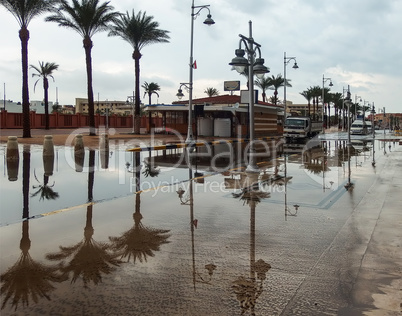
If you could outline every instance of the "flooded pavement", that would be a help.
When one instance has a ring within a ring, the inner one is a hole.
[[[180,149],[137,153],[126,152],[125,148],[111,147],[107,151],[86,149],[79,154],[71,148],[55,147],[54,160],[44,157],[42,146],[19,145],[19,164],[6,158],[6,147],[1,147],[3,157],[1,184],[0,268],[1,278],[1,314],[8,315],[311,315],[401,315],[402,240],[401,227],[402,148],[398,142],[357,139],[353,146],[347,146],[344,136],[326,134],[326,139],[318,139],[305,144],[272,144],[257,151],[262,154],[256,159],[261,173],[245,173],[243,149],[226,145],[216,146],[210,151],[200,148],[189,154]]]

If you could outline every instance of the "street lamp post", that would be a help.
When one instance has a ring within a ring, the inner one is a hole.
[[[330,81],[329,86],[332,87],[333,85],[331,78],[325,78],[323,73],[322,84],[322,122],[323,126],[322,128],[322,132],[325,133],[324,122],[324,109],[325,105],[324,98],[324,86],[325,82],[329,80]]]
[[[372,131],[372,138],[373,136],[372,143],[373,153],[372,166],[375,167],[375,131],[374,122],[374,118],[376,111],[375,113],[374,101],[373,103],[371,113]]]
[[[351,98],[350,87],[348,84],[347,95],[344,101],[348,108],[347,114],[348,113],[347,121],[348,127],[347,126],[348,136],[348,141],[347,146],[351,146],[351,142],[350,125],[350,114]]]
[[[249,142],[249,156],[248,165],[246,169],[247,172],[259,172],[259,170],[255,160],[254,131],[254,73],[259,78],[263,78],[264,74],[269,72],[269,69],[264,64],[264,60],[261,56],[261,52],[260,47],[262,46],[253,40],[252,33],[252,22],[249,20],[249,37],[239,34],[240,39],[239,44],[239,48],[235,50],[236,57],[228,64],[231,65],[240,73],[244,73],[245,68],[248,67],[249,101],[249,133],[250,137]],[[243,57],[247,51],[247,59]],[[245,50],[241,48],[242,44],[245,46]],[[256,54],[258,51],[258,56],[256,59]]]
[[[212,20],[209,8],[210,5],[206,5],[196,6],[194,4],[194,0],[193,0],[191,8],[191,26],[190,45],[190,49],[189,72],[189,83],[185,85],[189,91],[189,99],[188,122],[188,128],[187,135],[186,144],[190,144],[194,141],[193,137],[192,118],[192,106],[193,84],[193,71],[194,67],[193,54],[194,28],[194,21],[199,14],[202,9],[208,9],[208,14],[206,19],[203,23],[207,25],[212,25],[216,23]],[[181,89],[179,87],[179,91],[177,95],[178,97],[181,92],[181,96],[183,96]],[[195,13],[195,9],[199,9],[196,11]],[[180,87],[183,85],[182,83]]]
[[[284,126],[286,119],[287,108],[286,93],[286,85],[287,87],[286,80],[286,67],[288,63],[292,60],[294,61],[294,65],[292,67],[293,69],[297,69],[299,68],[296,61],[296,57],[286,57],[286,52],[284,52],[284,115],[283,126]]]

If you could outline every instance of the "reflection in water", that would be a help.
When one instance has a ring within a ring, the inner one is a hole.
[[[44,297],[50,300],[49,293],[55,289],[51,282],[61,282],[67,279],[58,273],[58,267],[54,266],[47,266],[41,263],[34,261],[29,252],[31,245],[31,241],[29,237],[29,198],[30,158],[30,146],[25,144],[23,152],[23,219],[25,219],[22,223],[22,237],[20,243],[21,254],[17,262],[4,273],[0,276],[1,286],[1,295],[5,296],[1,309],[4,309],[8,301],[11,299],[11,304],[16,311],[20,302],[24,306],[28,306],[30,301],[37,303],[40,298]]]
[[[259,173],[247,173],[245,177],[243,177],[241,185],[241,191],[238,193],[232,193],[234,198],[238,198],[243,201],[243,205],[247,203],[250,207],[255,209],[256,205],[261,202],[262,199],[270,198],[270,193],[259,190],[260,185],[258,181]]]
[[[108,237],[112,244],[111,248],[117,256],[121,256],[121,258],[127,258],[127,263],[133,258],[134,264],[138,259],[140,262],[147,261],[147,256],[153,257],[155,251],[159,251],[162,244],[169,243],[168,239],[170,236],[170,230],[158,229],[144,226],[141,222],[143,217],[140,211],[140,200],[141,196],[140,185],[141,168],[140,163],[140,153],[133,152],[133,160],[135,164],[133,172],[135,175],[136,182],[135,205],[135,211],[133,215],[134,223],[133,227],[118,237]]]
[[[82,172],[83,170],[84,161],[85,157],[85,150],[81,134],[77,134],[75,138],[74,152],[75,168],[76,172]]]
[[[31,242],[29,236],[29,220],[24,220],[22,223],[22,236],[20,244],[21,255],[17,262],[3,274],[0,277],[2,285],[1,288],[1,294],[6,296],[1,308],[3,309],[10,298],[12,297],[11,305],[17,310],[20,300],[23,306],[28,306],[30,300],[37,303],[40,298],[44,297],[50,301],[49,293],[56,288],[51,284],[55,282],[59,283],[66,280],[67,278],[59,273],[57,266],[47,266],[33,260],[29,253]]]
[[[37,191],[31,194],[31,197],[35,197],[39,194],[39,200],[45,200],[43,199],[50,200],[54,200],[58,198],[59,198],[59,193],[54,191],[53,188],[55,183],[54,181],[52,185],[48,185],[49,177],[45,173],[43,179],[43,184],[40,184],[40,182],[37,177],[35,172],[34,171],[34,176],[39,185],[33,185],[32,187],[33,189],[37,189]]]
[[[15,181],[18,179],[19,157],[18,144],[17,137],[13,136],[9,136],[8,138],[6,154],[6,159],[8,178],[9,181]]]
[[[189,184],[187,192],[181,186],[177,192],[181,205],[188,205],[190,208],[190,226],[191,238],[192,260],[192,270],[193,282],[194,290],[196,290],[196,284],[197,282],[206,284],[210,284],[214,271],[217,267],[214,263],[209,263],[204,266],[208,275],[209,276],[203,276],[203,274],[198,271],[196,267],[195,244],[195,227],[197,229],[198,221],[194,216],[194,199],[193,184],[198,183],[202,184],[203,182],[193,178],[193,172],[191,164],[194,160],[197,162],[197,147],[196,151],[192,158],[189,158]]]
[[[247,202],[250,208],[250,269],[248,277],[240,276],[234,281],[233,280],[232,290],[240,304],[241,314],[243,314],[247,311],[250,310],[251,315],[255,315],[255,306],[259,297],[263,291],[263,282],[266,278],[266,274],[272,266],[261,259],[256,261],[255,237],[255,228],[256,218],[255,214],[256,206],[262,199],[270,197],[268,193],[260,191],[258,180],[259,174],[255,173],[246,173],[246,178],[244,179],[243,186],[241,193],[233,194],[234,198],[239,198],[243,201],[243,205]]]
[[[101,136],[99,144],[99,148],[101,167],[103,169],[108,169],[109,165],[109,139],[107,134],[103,133]]]
[[[34,176],[39,185],[33,185],[32,187],[33,189],[37,189],[37,191],[31,194],[31,197],[36,197],[34,196],[40,195],[39,199],[42,200],[46,199],[47,200],[54,200],[58,198],[59,198],[59,193],[54,191],[53,189],[55,182],[51,185],[48,184],[49,180],[49,176],[53,175],[54,161],[54,155],[43,155],[43,163],[44,169],[43,184],[40,184],[40,182],[37,177],[35,171],[34,172]]]
[[[8,156],[6,161],[7,167],[8,180],[11,182],[12,181],[17,181],[18,179],[19,160],[20,159],[8,159]]]
[[[86,224],[84,230],[84,239],[73,246],[67,247],[60,246],[60,252],[47,254],[46,258],[53,261],[62,261],[60,270],[66,278],[72,272],[72,282],[74,282],[81,276],[86,289],[91,281],[96,285],[102,281],[102,274],[111,274],[121,262],[117,259],[117,255],[111,252],[109,244],[102,242],[98,242],[93,239],[94,229],[92,224],[93,206],[94,164],[95,166],[95,151],[90,149],[89,154],[88,192],[88,203],[86,217]],[[67,264],[63,261],[69,258],[73,258]]]
[[[149,150],[149,154],[148,159],[144,161],[144,168],[143,172],[142,172],[145,177],[156,177],[159,175],[160,171],[155,164],[155,159],[151,157],[151,150]]]

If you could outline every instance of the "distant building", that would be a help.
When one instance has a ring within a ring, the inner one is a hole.
[[[0,103],[1,109],[5,109],[7,112],[14,113],[22,113],[22,103],[20,102],[14,102],[11,100],[6,100],[4,103],[4,100],[0,100]],[[34,111],[39,114],[41,114],[45,113],[44,102],[42,101],[32,101],[31,99],[30,104],[30,111]],[[49,113],[51,113],[52,112],[53,102],[49,102],[48,105],[49,109]]]
[[[125,115],[131,115],[133,111],[133,104],[125,101],[112,101],[105,100],[101,101],[94,101],[94,109],[95,113],[105,114],[107,109],[109,112],[109,114]],[[75,109],[75,113],[88,113],[88,99],[84,98],[76,98]]]
[[[294,113],[303,116],[308,116],[308,104],[294,104],[290,101],[287,101],[286,104],[287,104],[286,108],[286,112],[289,114]],[[318,107],[318,115],[321,115],[322,111],[322,104],[319,104]],[[310,115],[314,113],[313,105],[311,102],[310,107]]]

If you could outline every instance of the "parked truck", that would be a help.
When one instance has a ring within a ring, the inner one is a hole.
[[[314,121],[311,117],[295,116],[291,116],[286,118],[284,128],[284,136],[287,142],[302,139],[313,137],[318,134],[322,129],[323,124],[322,121]]]

